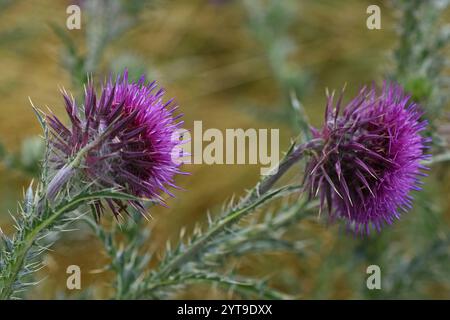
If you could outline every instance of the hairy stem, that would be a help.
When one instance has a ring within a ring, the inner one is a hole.
[[[244,205],[250,202],[254,199],[264,194],[270,190],[273,186],[286,172],[290,168],[302,158],[305,152],[316,149],[321,146],[323,142],[322,139],[312,139],[310,141],[300,145],[295,148],[291,153],[287,154],[285,158],[273,169],[272,173],[264,177],[257,185],[253,191],[244,199],[240,205]]]
[[[53,202],[57,194],[62,188],[75,174],[75,172],[82,164],[83,159],[87,153],[97,146],[102,140],[107,133],[111,126],[109,126],[106,131],[102,134],[96,139],[92,141],[82,148],[70,162],[60,169],[52,179],[48,185],[46,195],[46,199],[40,199],[43,200],[48,200],[49,202]]]
[[[255,294],[264,299],[280,300],[283,299],[292,299],[292,297],[272,289],[261,287],[254,283],[249,281],[237,281],[234,279],[228,279],[222,275],[208,274],[210,275],[195,274],[193,275],[189,275],[180,279],[170,279],[155,283],[154,283],[148,288],[148,292],[152,292],[159,289],[174,286],[179,286],[181,282],[183,285],[196,284],[205,284],[216,285],[225,289],[230,289],[244,295]]]
[[[51,230],[63,216],[67,213],[77,209],[81,205],[90,201],[105,198],[113,198],[131,200],[137,200],[132,196],[118,192],[114,192],[109,190],[95,192],[89,193],[82,192],[70,200],[63,203],[56,207],[54,211],[44,212],[37,214],[36,210],[32,218],[36,220],[31,223],[30,227],[24,228],[14,240],[10,252],[11,255],[0,272],[0,299],[9,299],[15,291],[14,285],[20,279],[20,273],[26,264],[27,256],[37,239],[45,235],[46,230]]]
[[[29,230],[26,235],[24,235],[23,239],[15,250],[15,258],[7,268],[9,269],[6,279],[1,279],[2,286],[3,286],[0,290],[0,300],[2,300],[10,298],[14,291],[13,286],[18,278],[19,273],[23,266],[26,260],[26,256],[39,234],[44,230],[48,228],[67,210],[67,206],[63,206],[60,210],[56,211],[51,214],[45,219],[41,221],[33,228]]]
[[[322,143],[322,139],[314,139],[306,143],[300,145],[295,148],[272,170],[273,174],[264,177],[257,185],[252,192],[239,203],[236,208],[219,221],[216,225],[208,230],[206,234],[196,240],[180,255],[175,256],[173,260],[169,261],[156,275],[160,278],[165,278],[178,269],[183,264],[193,259],[216,235],[237,222],[251,211],[267,200],[279,193],[281,189],[269,192],[275,183],[285,174],[287,170],[300,160],[307,151],[317,149]]]

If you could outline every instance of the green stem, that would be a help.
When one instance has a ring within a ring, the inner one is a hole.
[[[99,137],[83,147],[76,155],[72,160],[57,172],[50,182],[47,187],[46,194],[46,198],[40,201],[47,200],[51,203],[55,200],[57,194],[62,188],[75,174],[75,172],[82,164],[83,159],[85,155],[99,144],[107,133],[105,132],[99,136]],[[111,125],[106,129],[110,130]],[[37,214],[40,214],[39,209]],[[42,206],[42,203],[39,205]]]
[[[157,277],[164,279],[179,268],[183,264],[193,259],[210,241],[213,238],[227,228],[237,222],[243,217],[262,203],[280,193],[281,189],[269,192],[275,183],[296,163],[303,157],[304,153],[320,147],[323,142],[321,139],[314,139],[298,146],[283,159],[274,169],[272,175],[265,176],[263,180],[258,184],[252,192],[237,205],[236,209],[227,215],[213,227],[208,230],[206,234],[195,241],[180,255],[175,256],[172,261],[168,263],[157,273]]]
[[[152,292],[157,289],[167,287],[176,286],[182,283],[187,285],[192,284],[205,283],[213,285],[217,285],[220,287],[228,289],[228,288],[233,289],[238,292],[242,294],[250,294],[257,295],[262,298],[272,300],[292,299],[293,298],[282,293],[272,289],[262,288],[257,288],[253,283],[249,283],[226,279],[220,276],[216,277],[200,277],[193,275],[195,276],[178,279],[174,279],[166,280],[152,284],[153,285],[147,288],[147,292]]]
[[[115,193],[107,191],[99,191],[89,194],[81,193],[73,198],[72,200],[59,206],[55,211],[50,213],[47,216],[44,211],[42,217],[45,217],[30,229],[24,229],[25,233],[21,239],[16,239],[16,247],[11,250],[15,258],[8,261],[6,265],[0,272],[0,300],[10,298],[14,291],[13,285],[17,280],[25,262],[28,253],[37,239],[43,231],[52,228],[55,222],[66,213],[75,210],[81,204],[104,197],[113,198],[135,200],[134,197],[119,192]],[[34,215],[39,219],[40,215]]]
[[[60,210],[55,212],[46,219],[42,221],[27,234],[23,242],[20,246],[15,252],[16,259],[12,263],[9,268],[11,269],[8,275],[8,277],[3,284],[4,286],[0,292],[0,300],[4,300],[9,298],[13,293],[13,285],[16,281],[19,273],[22,268],[25,261],[26,256],[33,244],[35,240],[40,233],[51,225],[58,218],[65,212],[66,208],[64,207]]]
[[[162,278],[168,277],[174,270],[178,269],[181,265],[190,260],[198,254],[201,250],[209,241],[228,227],[232,225],[243,217],[268,199],[279,193],[280,193],[281,189],[278,189],[255,201],[251,203],[247,206],[240,209],[234,211],[229,214],[218,223],[214,227],[209,229],[205,235],[201,237],[190,246],[183,254],[178,256],[173,260],[168,263],[159,273],[159,276]]]

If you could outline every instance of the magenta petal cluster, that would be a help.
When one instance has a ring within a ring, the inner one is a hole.
[[[428,123],[421,119],[422,112],[399,85],[385,83],[380,93],[374,88],[363,88],[355,98],[345,106],[342,106],[342,93],[335,104],[333,95],[328,97],[325,115],[325,122],[321,130],[313,129],[313,137],[323,139],[324,143],[323,149],[312,157],[306,168],[306,187],[312,197],[319,196],[321,211],[326,205],[331,220],[338,218],[346,220],[349,228],[357,233],[368,234],[371,229],[380,230],[383,226],[392,224],[394,220],[400,218],[400,212],[411,208],[412,200],[411,191],[420,189],[420,177],[424,175],[423,170],[427,169],[421,162],[429,156],[425,153],[430,139],[421,136]]]
[[[178,161],[173,161],[174,151],[181,142],[173,136],[183,123],[179,119],[182,114],[174,115],[177,108],[171,100],[164,101],[164,89],[158,89],[156,82],[147,83],[143,75],[137,83],[129,82],[126,70],[123,75],[109,81],[102,86],[100,97],[97,96],[92,82],[88,83],[85,93],[84,105],[79,106],[67,93],[63,92],[66,110],[70,120],[70,126],[66,126],[53,114],[47,116],[47,121],[51,129],[52,161],[55,170],[61,169],[81,150],[87,146],[91,146],[84,156],[79,170],[85,180],[100,189],[109,188],[117,188],[137,197],[163,202],[162,193],[172,195],[168,189],[175,186],[174,181],[175,174],[181,174]],[[104,202],[96,201],[92,205],[97,217],[103,212],[105,203],[116,216],[127,210],[127,204],[119,200],[108,199]],[[130,201],[129,204],[144,212],[142,204],[138,201]]]

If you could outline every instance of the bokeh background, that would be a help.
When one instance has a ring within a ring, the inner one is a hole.
[[[40,128],[30,107],[28,96],[40,108],[48,107],[64,118],[63,102],[58,87],[64,87],[76,96],[81,93],[82,74],[76,74],[76,59],[67,49],[72,41],[79,55],[95,54],[88,70],[99,83],[111,72],[118,72],[127,67],[133,77],[143,72],[151,79],[156,79],[179,104],[184,114],[185,128],[192,129],[194,120],[202,120],[204,128],[280,128],[280,150],[287,150],[291,139],[300,133],[295,125],[289,98],[291,91],[296,93],[313,125],[320,125],[325,102],[325,88],[338,89],[347,84],[346,94],[349,98],[362,84],[379,83],[395,69],[393,50],[400,45],[397,31],[401,16],[390,1],[332,0],[235,1],[215,0],[130,1],[133,5],[125,15],[111,10],[110,24],[122,23],[120,32],[103,42],[87,34],[95,25],[85,13],[83,6],[91,1],[73,1],[82,6],[82,29],[68,31],[65,26],[69,1],[33,0],[3,1],[0,5],[0,139],[3,162],[0,168],[0,225],[5,232],[12,232],[10,212],[15,212],[17,203],[36,171],[35,160],[41,152],[39,141]],[[434,167],[424,190],[416,195],[415,209],[381,234],[364,239],[346,233],[337,225],[329,225],[315,216],[293,227],[293,236],[312,240],[302,254],[282,253],[246,256],[233,263],[242,273],[262,278],[267,277],[273,286],[302,298],[450,298],[448,235],[450,218],[448,168],[444,163]],[[167,239],[175,239],[181,227],[192,228],[196,222],[205,222],[207,211],[217,212],[223,202],[233,195],[240,195],[258,181],[259,167],[250,165],[189,165],[184,168],[193,175],[178,179],[178,184],[187,190],[168,200],[169,208],[152,208],[153,219],[147,224],[154,232],[148,250],[162,251]],[[45,257],[46,268],[39,273],[44,280],[27,296],[34,299],[75,298],[80,297],[105,298],[111,290],[109,273],[100,271],[108,259],[96,237],[84,229],[65,235]],[[179,298],[236,298],[207,286],[195,286],[179,292]],[[78,264],[83,272],[82,293],[65,290],[67,265]],[[372,264],[380,265],[382,272],[383,290],[368,291],[366,287],[366,267]],[[382,30],[368,30],[366,9],[371,3],[381,6]],[[449,10],[440,14],[441,23],[449,22]],[[300,179],[300,175],[293,171],[291,179]]]

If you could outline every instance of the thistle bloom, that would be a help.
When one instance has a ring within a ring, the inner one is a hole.
[[[399,219],[401,210],[406,211],[411,208],[412,199],[411,190],[420,190],[420,176],[426,175],[420,171],[427,168],[420,163],[429,156],[424,153],[430,140],[421,136],[421,132],[425,129],[427,122],[420,119],[422,114],[416,104],[410,101],[410,96],[406,95],[398,84],[385,84],[379,97],[375,89],[363,88],[356,97],[341,110],[342,93],[335,105],[333,95],[328,97],[325,115],[325,122],[321,130],[313,129],[313,137],[323,139],[324,143],[322,150],[313,156],[307,166],[306,187],[309,191],[310,196],[319,196],[321,211],[326,204],[331,221],[337,218],[345,219],[349,227],[357,233],[368,234],[372,227],[379,231],[384,224],[392,224],[395,218]]]
[[[52,152],[50,160],[62,176],[49,186],[49,193],[56,193],[64,182],[76,171],[86,183],[92,183],[92,187],[98,189],[117,188],[137,197],[163,202],[161,194],[166,193],[172,196],[168,188],[175,187],[174,176],[181,173],[178,162],[173,160],[173,151],[181,142],[173,137],[176,130],[180,128],[182,122],[177,120],[182,116],[174,114],[177,107],[171,101],[163,102],[164,89],[157,89],[156,82],[146,83],[143,75],[137,83],[129,83],[127,72],[122,76],[118,76],[114,82],[111,78],[101,89],[101,96],[97,98],[92,82],[89,82],[85,92],[85,100],[83,106],[78,106],[74,99],[69,97],[67,93],[63,92],[66,110],[70,120],[70,126],[67,127],[53,114],[47,116],[47,121],[51,129],[51,140]],[[104,203],[97,201],[91,205],[97,217],[104,211],[105,202],[116,216],[126,209],[127,205],[122,201],[108,198]],[[76,169],[67,166],[76,156],[82,155]],[[139,201],[129,201],[130,205],[144,213],[144,208]]]

